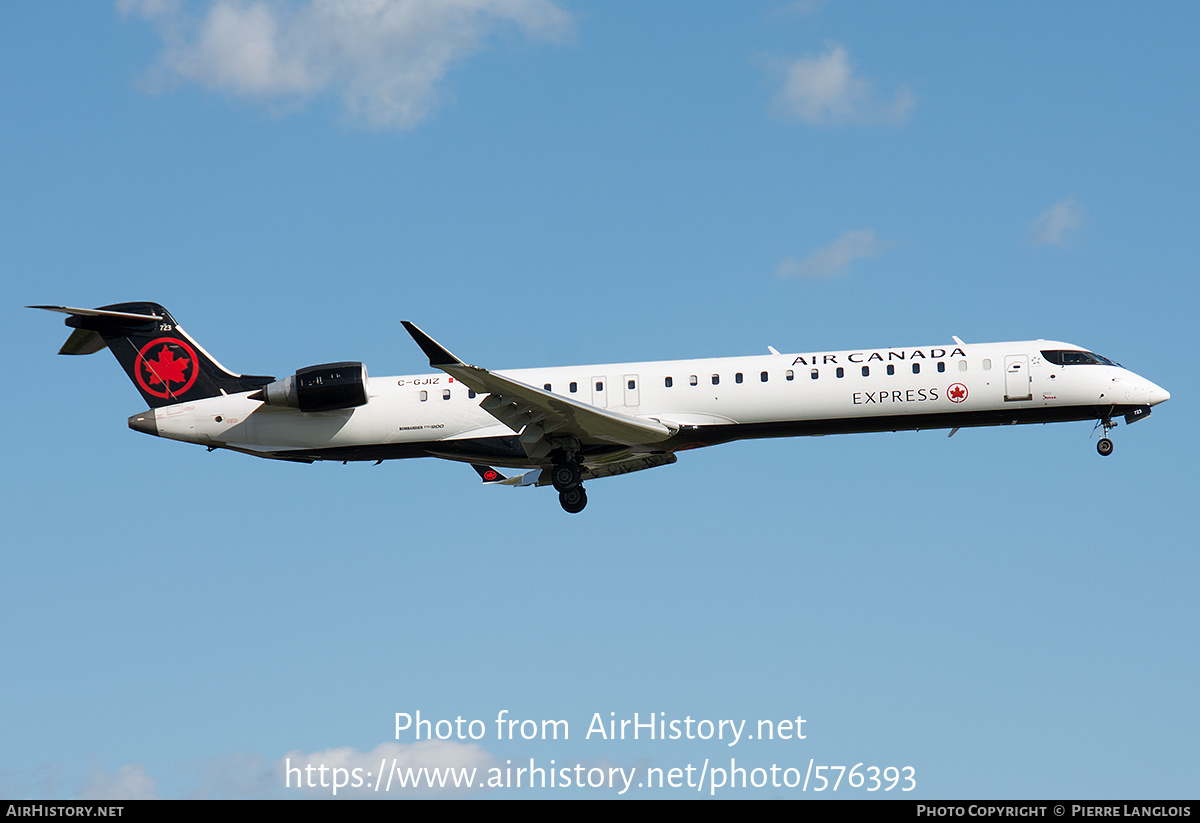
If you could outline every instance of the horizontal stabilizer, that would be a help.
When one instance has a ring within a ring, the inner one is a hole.
[[[56,306],[39,306],[27,306],[27,308],[44,310],[76,316],[93,317],[106,317],[129,320],[149,322],[163,320],[161,315],[121,312],[98,309],[91,309]]]
[[[127,322],[131,321],[145,323],[158,322],[163,318],[158,315],[111,311],[110,310],[38,305],[26,307],[65,314],[75,317],[111,318]],[[93,330],[84,328],[75,328],[58,353],[64,355],[83,355],[90,354],[103,350],[107,345],[102,335]]]

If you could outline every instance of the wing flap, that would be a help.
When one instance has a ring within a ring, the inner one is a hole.
[[[661,453],[637,456],[626,456],[622,458],[583,467],[582,480],[591,480],[644,470],[677,462],[677,456],[673,453]],[[490,466],[475,464],[471,464],[485,485],[532,486],[544,486],[552,484],[548,470],[539,468],[516,476],[507,477]]]
[[[663,453],[628,458],[598,465],[589,465],[584,471],[585,480],[618,475],[652,468],[677,462],[677,456],[673,453]]]

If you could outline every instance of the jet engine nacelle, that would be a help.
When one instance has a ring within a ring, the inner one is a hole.
[[[366,404],[369,398],[367,369],[362,362],[341,362],[311,366],[297,370],[294,375],[271,383],[255,394],[256,399],[261,399],[270,405],[289,406],[305,412],[325,411],[352,408]]]

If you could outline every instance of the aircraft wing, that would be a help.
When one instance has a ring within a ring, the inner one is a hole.
[[[515,432],[521,433],[521,441],[531,458],[547,456],[552,448],[548,436],[574,436],[582,443],[603,443],[633,446],[651,444],[667,439],[678,431],[678,427],[652,418],[644,418],[618,413],[543,390],[463,362],[410,322],[402,321],[405,328],[429,358],[430,365],[447,373],[478,393],[489,395],[479,405]]]

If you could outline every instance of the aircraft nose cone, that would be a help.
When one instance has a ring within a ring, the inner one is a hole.
[[[1152,383],[1149,386],[1149,405],[1152,406],[1170,399],[1170,393],[1164,389]]]
[[[128,424],[131,429],[154,436],[158,435],[157,423],[155,414],[152,409],[147,411],[128,417]]]

